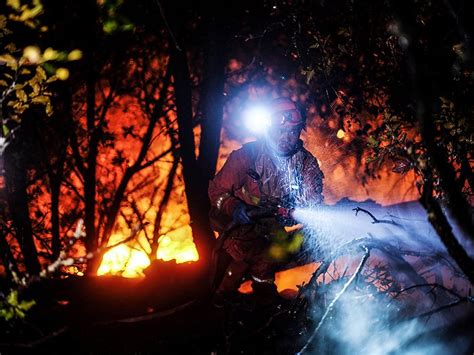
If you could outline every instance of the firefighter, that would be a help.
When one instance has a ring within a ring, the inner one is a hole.
[[[227,224],[232,222],[239,225],[224,242],[223,249],[231,256],[231,261],[217,290],[214,304],[219,307],[231,294],[235,296],[244,276],[249,276],[252,281],[253,294],[263,303],[279,298],[275,282],[275,269],[281,264],[287,262],[291,254],[295,254],[300,246],[299,239],[295,239],[295,233],[290,233],[285,230],[285,224],[295,224],[290,222],[282,223],[274,218],[252,220],[247,213],[262,202],[262,195],[289,201],[296,206],[314,206],[322,203],[323,175],[316,158],[303,147],[300,135],[306,124],[304,114],[292,100],[281,97],[271,101],[268,110],[269,123],[266,133],[253,142],[245,144],[239,149],[232,152],[222,168],[210,183],[208,191],[212,207],[210,214],[211,225],[218,232],[222,232]]]

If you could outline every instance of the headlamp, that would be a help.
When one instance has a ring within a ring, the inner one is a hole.
[[[297,110],[295,105],[290,99],[281,99],[281,98],[273,101],[269,107],[265,106],[256,106],[246,110],[244,113],[244,118],[245,126],[253,133],[263,135],[271,127],[279,127],[283,125],[290,126],[296,126],[300,125],[304,127],[305,122],[299,110]]]
[[[271,117],[269,112],[266,108],[261,106],[257,106],[247,110],[244,114],[244,119],[245,125],[252,133],[257,134],[263,134],[267,131],[271,124]]]

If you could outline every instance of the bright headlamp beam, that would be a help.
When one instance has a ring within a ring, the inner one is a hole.
[[[247,110],[244,115],[244,120],[246,128],[250,131],[255,134],[264,134],[267,130],[270,125],[270,114],[268,110],[264,107],[258,106],[259,107],[254,107]]]

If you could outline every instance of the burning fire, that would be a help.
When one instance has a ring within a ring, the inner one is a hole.
[[[120,245],[113,248],[104,255],[103,260],[97,274],[99,275],[120,273],[124,277],[136,277],[141,276],[144,269],[150,265],[150,261],[147,254],[143,251],[133,249],[126,245]]]
[[[113,248],[104,254],[102,262],[97,273],[98,275],[113,274],[120,274],[121,276],[130,278],[143,276],[143,270],[147,268],[151,263],[150,258],[151,249],[145,239],[145,237],[140,235],[137,240],[130,244],[121,244]],[[190,261],[197,261],[199,257],[191,235],[191,229],[188,225],[182,228],[169,233],[160,238],[156,258],[161,260],[168,261],[175,259],[177,263],[182,263]],[[125,238],[119,234],[113,234],[108,245],[115,245]]]
[[[157,252],[157,258],[162,260],[167,261],[175,259],[177,263],[182,263],[190,261],[197,261],[199,257],[191,235],[191,229],[188,225],[182,229],[186,229],[180,234],[175,236],[171,235],[166,235],[161,238],[159,246]]]

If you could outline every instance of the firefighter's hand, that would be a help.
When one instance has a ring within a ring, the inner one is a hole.
[[[232,214],[233,222],[239,224],[247,224],[251,223],[251,220],[247,213],[247,206],[244,202],[239,202],[234,209]]]

